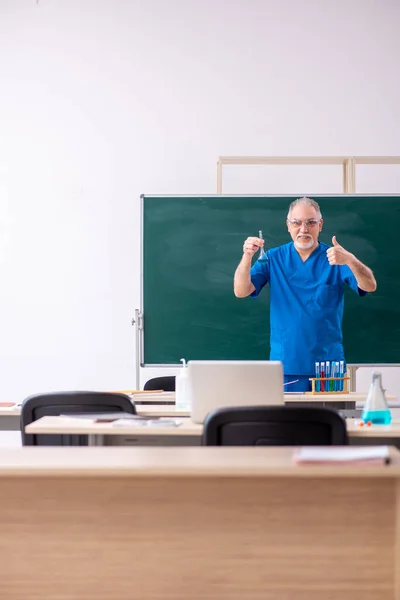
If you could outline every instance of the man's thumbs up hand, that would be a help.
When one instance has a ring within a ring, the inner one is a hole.
[[[350,252],[346,251],[337,241],[336,236],[332,236],[332,247],[327,250],[327,257],[330,265],[340,265],[349,264],[354,256]]]

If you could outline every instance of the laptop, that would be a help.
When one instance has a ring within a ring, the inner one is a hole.
[[[279,405],[284,403],[283,372],[281,361],[188,361],[188,375],[190,395],[192,408],[191,412],[192,420],[197,423],[203,423],[206,415],[216,409],[225,407]]]

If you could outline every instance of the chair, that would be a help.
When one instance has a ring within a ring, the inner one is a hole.
[[[44,416],[56,416],[62,414],[74,414],[114,412],[124,412],[132,414],[136,414],[135,406],[129,397],[120,393],[76,391],[58,392],[33,395],[24,400],[21,409],[20,423],[22,442],[23,446],[88,446],[88,439],[86,435],[62,435],[26,434],[24,429],[27,425]]]
[[[338,413],[328,408],[306,407],[270,406],[262,407],[251,407],[223,408],[208,414],[204,422],[203,445],[212,446],[252,446],[257,445],[280,446],[348,445],[346,423]]]
[[[175,376],[163,376],[161,377],[156,377],[149,380],[144,384],[144,390],[161,390],[169,392],[175,391]]]

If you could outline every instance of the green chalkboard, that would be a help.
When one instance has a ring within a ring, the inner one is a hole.
[[[269,291],[267,285],[258,298],[237,299],[233,293],[233,274],[242,254],[243,240],[250,235],[257,235],[262,228],[267,248],[291,241],[285,223],[288,206],[295,196],[239,196],[171,197],[142,196],[142,303],[143,325],[141,345],[143,365],[163,365],[178,364],[180,359],[239,360],[269,359]],[[345,351],[348,364],[365,364],[400,363],[400,268],[399,264],[400,196],[376,196],[343,195],[339,196],[313,196],[320,204],[325,224],[319,240],[331,245],[332,235],[336,235],[338,242],[374,270],[378,285],[377,292],[360,299],[351,289],[346,289],[343,327]]]

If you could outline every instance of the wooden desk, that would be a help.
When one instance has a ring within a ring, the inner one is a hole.
[[[15,407],[9,408],[4,408],[0,407],[0,431],[18,431],[20,428],[20,414],[21,410],[19,406],[15,405]]]
[[[182,425],[176,427],[140,426],[134,423],[127,427],[118,427],[110,423],[95,423],[86,419],[51,416],[42,418],[28,425],[25,429],[26,433],[39,434],[81,434],[89,436],[89,445],[93,446],[114,445],[199,445],[203,430],[203,425],[193,423],[189,417],[178,418]]]
[[[181,411],[176,409],[174,404],[163,404],[159,403],[153,404],[137,404],[136,407],[137,414],[145,416],[153,416],[168,417],[172,416],[177,417],[190,417],[190,411]],[[15,431],[20,431],[20,421],[21,407],[15,404],[15,407],[7,408],[0,408],[0,431],[6,431],[10,430]]]
[[[130,396],[134,401],[140,413],[140,406],[146,409],[161,405],[163,408],[161,416],[168,416],[170,412],[174,410],[175,404],[175,392],[162,392],[164,393],[153,394],[149,393],[143,394],[133,394]],[[13,407],[9,407],[5,408],[0,406],[0,431],[7,430],[19,431],[20,427],[20,423],[21,405],[16,403]],[[190,416],[186,411],[186,416]]]
[[[349,436],[359,438],[387,438],[400,437],[400,420],[397,419],[392,421],[391,425],[382,425],[360,426],[360,420],[356,419],[349,419],[346,421],[347,425],[347,429]]]
[[[176,418],[183,417],[190,417],[191,415],[190,411],[184,410],[179,410],[175,408],[175,405],[141,405],[136,407],[136,411],[138,415],[152,417],[172,417]]]
[[[321,403],[329,405],[338,403],[339,406],[350,402],[354,406],[358,403],[364,403],[368,392],[350,392],[347,394],[316,394],[315,396],[302,393],[288,393],[284,394],[285,404],[296,403],[315,405]],[[148,394],[144,395],[138,394],[131,396],[135,403],[144,405],[167,404],[175,404],[175,392],[165,392],[161,394]],[[391,395],[386,395],[387,400],[390,402],[396,401],[398,397]]]
[[[175,416],[190,416],[190,411],[176,411],[175,406],[175,393],[171,392],[165,392],[162,394],[137,394],[132,396],[136,405],[137,413],[146,416],[160,416],[164,417]],[[292,404],[308,406],[322,405],[323,406],[332,406],[345,409],[364,402],[366,395],[365,393],[351,393],[344,395],[331,395],[325,394],[314,397],[303,394],[285,394],[285,404]],[[20,430],[20,415],[21,407],[16,405],[12,408],[0,408],[0,430]],[[396,397],[390,395],[386,397],[391,404],[396,400]]]
[[[94,423],[90,420],[64,417],[48,416],[37,420],[26,427],[26,433],[35,434],[83,434],[89,436],[89,444],[97,446],[110,445],[128,445],[132,444],[143,445],[200,445],[204,425],[194,423],[187,417],[180,418],[181,423],[178,427],[139,426],[134,423],[130,426],[118,427],[110,423]],[[366,445],[377,444],[400,445],[400,421],[394,421],[390,426],[382,426],[360,427],[359,420],[347,419],[346,423],[351,445]]]
[[[319,394],[314,396],[301,393],[288,393],[284,394],[285,402],[308,403],[321,402],[340,403],[365,401],[367,393],[365,392],[350,392],[347,394]],[[134,394],[130,396],[135,402],[135,404],[141,404],[145,405],[152,404],[175,404],[175,392],[162,392],[164,393],[152,394]],[[395,396],[387,396],[387,400],[395,400]]]
[[[3,499],[0,521],[2,556],[0,563],[0,590],[2,598],[53,600],[172,600],[240,600],[398,600],[400,596],[399,572],[400,460],[398,452],[392,451],[393,464],[385,467],[293,466],[291,448],[188,448],[183,453],[180,449],[90,448],[33,448],[0,449],[0,477]]]
[[[139,405],[136,408],[138,415],[153,417],[153,416],[166,417],[190,417],[191,415],[190,411],[184,410],[177,410],[174,405]],[[400,405],[397,403],[390,403],[392,417],[396,419],[400,419]],[[363,405],[357,409],[361,416]],[[297,405],[304,406],[301,402],[295,403]],[[353,412],[345,409],[342,412]],[[330,403],[326,403],[326,407],[330,407]],[[290,405],[290,402],[285,402],[285,405]]]
[[[111,423],[94,423],[88,419],[73,418],[61,416],[47,416],[41,418],[26,426],[25,431],[30,434],[34,433],[69,434],[78,434],[89,435],[94,433],[97,435],[125,435],[134,432],[135,434],[147,436],[155,435],[176,436],[188,435],[201,436],[203,429],[203,425],[194,423],[189,417],[178,418],[181,423],[178,427],[138,426],[133,420],[131,426],[121,427],[116,426]]]
[[[333,398],[328,395],[323,395],[322,397],[315,400],[311,397],[303,394],[289,395],[285,395],[285,405],[315,406],[320,404],[329,407],[333,404],[337,404],[339,409],[349,402],[360,405],[360,412],[365,400],[365,395],[357,393],[352,393],[343,397],[339,395]],[[190,417],[190,411],[181,410],[177,410],[174,405],[137,405],[136,408],[138,414],[145,416],[176,417]],[[400,404],[394,402],[395,396],[387,396],[390,406],[394,408],[393,412],[398,413],[400,408]]]
[[[302,393],[284,393],[285,403],[295,402],[293,403],[324,402],[334,403],[338,402],[341,403],[352,402],[356,403],[365,401],[368,392],[350,392],[347,394],[323,394],[309,395]],[[165,393],[151,394],[136,394],[130,396],[137,404],[175,404],[175,392],[163,392]],[[391,395],[387,395],[387,400],[392,401],[397,400],[396,396]]]
[[[142,393],[130,394],[130,398],[134,401],[136,405],[154,405],[160,404],[164,405],[168,404],[175,405],[175,392],[163,392],[161,393],[145,393],[147,394]]]

